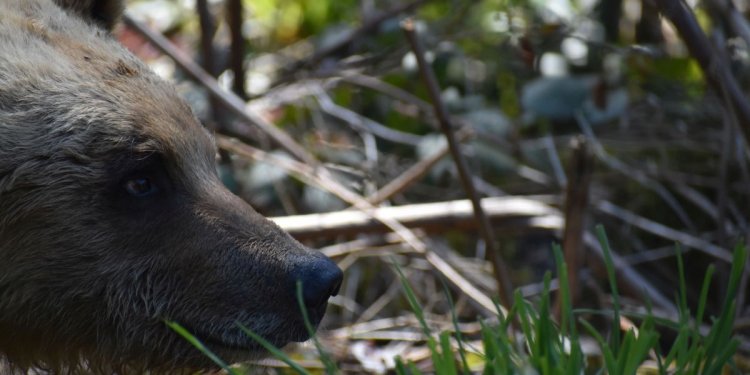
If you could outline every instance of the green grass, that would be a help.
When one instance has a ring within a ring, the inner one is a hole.
[[[732,334],[736,305],[736,296],[746,258],[746,248],[740,244],[735,248],[728,286],[719,315],[711,319],[710,330],[704,336],[700,332],[700,323],[704,320],[709,288],[714,272],[713,266],[709,266],[704,278],[696,311],[692,312],[688,306],[684,266],[679,250],[677,255],[679,280],[676,298],[679,314],[677,322],[657,318],[651,315],[649,306],[648,314],[627,314],[621,311],[619,296],[608,239],[602,228],[598,226],[597,235],[603,248],[612,298],[612,311],[575,310],[571,305],[566,266],[559,246],[553,247],[557,270],[561,311],[559,324],[553,318],[550,290],[551,272],[545,273],[543,293],[535,305],[523,299],[519,292],[515,293],[514,304],[505,316],[498,310],[497,320],[480,320],[482,347],[479,357],[480,369],[473,371],[489,375],[524,374],[551,374],[558,375],[597,374],[621,375],[635,374],[649,357],[656,361],[658,374],[707,374],[740,373],[733,363],[732,358],[740,343]],[[451,315],[454,330],[438,332],[433,331],[427,322],[423,309],[413,290],[399,267],[395,266],[401,281],[405,296],[420,325],[431,354],[432,368],[429,372],[439,375],[454,375],[472,372],[467,359],[469,346],[460,332],[455,312]],[[290,367],[292,371],[302,374],[309,373],[279,350],[243,326],[244,331]],[[584,332],[598,343],[602,354],[601,361],[587,361],[579,339]],[[168,324],[229,373],[236,374],[223,362],[175,322]],[[400,375],[415,375],[424,373],[417,365],[397,357],[395,372]],[[609,316],[610,327],[597,328],[580,317],[592,313]],[[331,375],[339,372],[331,358],[314,339],[326,372]],[[663,350],[659,343],[660,333],[666,330],[675,331],[675,338],[667,350]],[[641,322],[637,329],[621,332],[618,321],[626,314],[630,320]],[[311,334],[313,329],[303,308],[303,315]],[[297,285],[299,302],[302,308],[301,286]],[[446,295],[451,306],[452,301],[446,287]],[[472,355],[476,358],[476,350],[471,350]]]

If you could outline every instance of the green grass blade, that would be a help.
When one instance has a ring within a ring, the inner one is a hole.
[[[171,321],[166,321],[167,326],[169,327],[185,339],[225,371],[229,374],[234,375],[240,375],[228,366],[229,365],[220,358],[207,347],[197,338],[178,323]]]
[[[401,269],[395,259],[391,257],[391,262],[394,266],[399,276],[400,281],[408,302],[411,308],[418,320],[422,328],[424,333],[427,337],[431,337],[432,333],[424,317],[423,309]]]
[[[545,273],[543,281],[543,288],[539,310],[538,318],[535,322],[536,330],[536,337],[535,341],[537,349],[537,354],[540,358],[542,366],[540,366],[542,373],[548,373],[554,367],[554,351],[552,348],[553,343],[559,342],[559,338],[552,322],[552,317],[550,309],[550,292],[551,274],[549,271]]]
[[[719,362],[722,356],[721,351],[728,346],[726,344],[731,340],[732,330],[735,314],[735,306],[737,290],[739,287],[747,255],[745,245],[739,244],[734,251],[728,286],[723,304],[721,313],[714,323],[706,340],[706,351],[705,368],[720,368],[724,364]]]
[[[269,352],[275,357],[288,365],[291,369],[295,371],[299,374],[305,375],[309,375],[309,372],[294,361],[291,358],[278,348],[262,337],[240,323],[236,322],[237,326],[248,336],[260,344],[265,349]]]
[[[664,363],[668,366],[674,363],[678,372],[683,366],[683,362],[686,357],[687,352],[685,350],[688,346],[691,334],[688,327],[680,327],[677,332],[678,332],[670,350],[664,359]],[[698,348],[697,342],[695,342],[695,347]]]
[[[678,243],[675,246],[675,255],[677,263],[678,275],[678,290],[676,298],[676,305],[678,309],[678,321],[679,325],[677,331],[678,334],[674,341],[671,349],[667,355],[667,364],[674,364],[675,368],[682,369],[692,358],[688,355],[689,351],[691,331],[688,327],[691,314],[688,304],[687,297],[687,289],[682,250]]]
[[[615,353],[616,363],[616,369],[614,374],[626,374],[625,370],[626,366],[631,354],[631,347],[634,345],[635,337],[633,330],[628,330],[624,335],[621,344],[619,352]]]
[[[557,269],[559,292],[560,292],[561,310],[561,332],[563,336],[567,335],[569,333],[571,338],[577,338],[575,320],[572,318],[573,314],[571,299],[570,288],[568,281],[568,269],[563,257],[562,250],[558,244],[553,244],[553,252]]]
[[[658,334],[651,330],[641,328],[639,331],[638,337],[633,340],[630,351],[626,356],[625,365],[622,369],[622,374],[636,374],[636,371],[647,357],[649,352],[658,343]],[[634,332],[633,335],[635,337]]]
[[[534,353],[533,353],[535,346],[535,339],[533,329],[533,325],[531,319],[533,315],[531,311],[531,307],[524,301],[519,290],[518,289],[515,293],[514,307],[517,307],[517,316],[520,322],[522,332],[527,342],[527,344],[533,358]]]
[[[451,343],[450,342],[450,332],[446,331],[440,334],[441,362],[441,368],[435,370],[440,375],[456,375],[457,373],[455,360]]]
[[[561,330],[559,336],[560,351],[564,353],[565,339],[569,340],[569,346],[570,350],[567,356],[562,356],[563,363],[561,365],[567,375],[577,375],[584,366],[583,362],[584,358],[578,335],[572,306],[567,264],[565,263],[561,247],[557,244],[553,244],[553,252],[557,269],[558,285],[560,304],[560,316],[561,320],[560,324]]]
[[[409,374],[412,375],[419,375],[423,373],[416,367],[416,366],[413,362],[409,362],[407,365],[409,370]]]
[[[508,339],[504,334],[504,331],[496,332],[496,330],[486,325],[485,321],[479,320],[481,328],[482,338],[484,346],[485,364],[485,369],[483,373],[488,375],[493,374],[498,375],[502,375],[510,373],[511,353],[512,349]]]
[[[424,316],[423,309],[405,276],[395,260],[396,259],[391,258],[391,262],[395,267],[398,274],[409,305],[417,318],[423,330],[424,335],[426,336],[427,344],[431,354],[434,366],[438,367],[442,365],[443,359],[438,348],[438,344],[433,336]],[[412,364],[410,363],[410,369]]]
[[[684,368],[691,368],[696,371],[703,365],[703,356],[699,356],[698,352],[703,346],[704,341],[700,331],[700,327],[703,320],[708,299],[708,294],[715,269],[714,265],[709,265],[705,274],[699,297],[697,310],[691,330],[686,326],[681,332],[685,332],[685,342],[689,336],[692,342],[687,350],[678,362],[677,370]],[[683,347],[688,347],[686,343]]]
[[[466,358],[466,350],[463,343],[463,336],[461,330],[459,326],[458,319],[456,312],[455,305],[447,285],[446,285],[445,281],[441,276],[440,280],[449,305],[450,310],[452,323],[454,327],[457,343],[459,348],[458,352],[460,357],[463,370],[464,373],[467,374],[471,373],[471,371]]]
[[[699,331],[701,322],[703,321],[704,314],[708,299],[708,294],[713,276],[715,272],[715,266],[712,264],[708,266],[704,279],[700,294],[698,307],[696,313],[694,323],[694,327],[695,339],[700,334]]]
[[[617,287],[615,270],[608,239],[603,227],[602,225],[597,225],[596,229],[598,238],[605,258],[605,264],[609,280],[613,300],[614,322],[612,333],[611,346],[614,356],[619,352],[620,334],[620,312],[618,288]]]
[[[709,366],[708,362],[702,373],[707,374],[721,374],[724,366],[730,364],[732,357],[738,349],[739,345],[739,340],[733,339],[727,343],[723,345],[717,352],[714,359]]]
[[[678,281],[679,303],[679,309],[681,313],[686,311],[689,315],[689,311],[687,299],[687,290],[685,273],[681,247],[677,243],[676,248],[676,256],[678,268]],[[682,313],[681,316],[682,319]]]
[[[401,357],[397,355],[394,359],[395,363],[395,371],[397,375],[409,375],[409,373],[406,368]]]
[[[606,371],[606,373],[611,374],[617,374],[616,369],[617,364],[613,353],[610,347],[600,334],[592,325],[584,320],[579,320],[580,323],[586,330],[599,344],[604,360]]]
[[[310,321],[306,306],[304,302],[303,291],[303,286],[301,280],[297,280],[296,285],[296,294],[297,300],[303,319],[305,327],[313,342],[318,352],[319,358],[323,364],[327,374],[335,374],[339,372],[336,365],[328,353],[324,349],[315,335],[315,329]]]

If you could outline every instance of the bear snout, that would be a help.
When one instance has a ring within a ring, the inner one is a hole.
[[[296,295],[297,282],[301,283],[303,302],[308,311],[316,311],[322,308],[327,302],[330,297],[337,295],[343,278],[343,274],[339,267],[330,259],[319,253],[315,253],[313,259],[303,264],[298,265],[292,272],[292,276]]]

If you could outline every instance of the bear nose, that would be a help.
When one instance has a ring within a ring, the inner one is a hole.
[[[343,278],[343,273],[333,261],[322,255],[311,261],[306,263],[298,268],[296,279],[302,283],[302,295],[305,306],[309,309],[315,309],[326,303],[329,297],[337,295]]]

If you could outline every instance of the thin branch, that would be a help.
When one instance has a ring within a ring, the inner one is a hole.
[[[512,305],[512,284],[510,280],[508,268],[502,259],[489,222],[483,210],[465,159],[461,153],[460,144],[456,138],[448,113],[442,101],[438,84],[432,69],[426,61],[424,55],[424,50],[419,41],[415,31],[413,22],[410,18],[401,23],[403,29],[418,63],[420,74],[426,86],[434,108],[435,114],[446,138],[464,188],[472,204],[476,218],[479,223],[480,234],[489,250],[487,254],[492,264],[499,291],[500,302],[507,307]]]
[[[217,75],[218,71],[214,58],[216,52],[214,48],[213,42],[217,27],[216,22],[209,8],[208,1],[206,0],[196,0],[196,9],[199,17],[200,31],[201,29],[200,41],[202,65],[205,71],[214,77]]]
[[[686,246],[700,251],[726,262],[732,262],[732,256],[730,251],[699,238],[666,226],[638,215],[630,211],[615,205],[607,201],[601,201],[596,206],[599,211],[615,217],[645,231],[669,240],[676,241]]]
[[[618,172],[627,178],[633,179],[647,189],[651,190],[661,198],[675,213],[685,226],[691,230],[696,230],[696,226],[693,221],[679,202],[670,191],[659,182],[651,178],[642,170],[637,169],[630,166],[621,160],[609,154],[594,133],[590,123],[581,112],[575,115],[576,121],[585,136],[590,143],[592,150],[599,160],[606,166]]]
[[[397,282],[393,282],[384,293],[368,306],[360,315],[357,320],[357,322],[366,322],[371,320],[396,298],[402,291],[402,286]]]
[[[420,143],[423,137],[418,135],[408,133],[392,129],[358,113],[338,105],[334,103],[330,96],[321,90],[316,90],[318,91],[315,96],[319,104],[321,110],[329,115],[349,124],[356,130],[369,133],[386,140],[396,143],[405,144],[415,146]]]
[[[343,75],[341,79],[346,82],[380,92],[391,97],[396,100],[416,106],[421,113],[432,115],[432,106],[427,102],[405,90],[393,85],[387,83],[377,78],[366,75],[352,73]]]
[[[628,293],[633,296],[640,296],[649,301],[655,306],[663,309],[673,315],[677,313],[677,309],[674,304],[645,278],[613,251],[611,254],[617,277],[618,286],[621,286]],[[584,236],[584,243],[592,250],[591,252],[600,264],[604,264],[604,254],[600,244],[596,237],[591,233],[587,232]]]
[[[245,41],[242,33],[243,21],[243,7],[242,0],[228,0],[226,4],[226,17],[230,32],[231,41],[230,52],[230,67],[234,75],[232,87],[232,91],[242,99],[246,99],[247,95],[245,89],[245,70],[244,66],[245,52]]]
[[[730,156],[733,152],[734,144],[733,140],[736,135],[736,127],[732,126],[732,122],[728,114],[722,113],[723,127],[722,142],[724,146],[721,153],[719,162],[718,181],[719,186],[716,192],[716,211],[715,215],[709,212],[709,216],[716,220],[720,236],[720,243],[726,246],[727,232],[727,227],[731,227],[731,221],[726,217],[728,200],[729,196],[727,187]]]
[[[567,177],[564,171],[552,134],[546,134],[542,139],[543,144],[545,145],[551,166],[552,166],[553,174],[559,186],[564,186],[568,185]]]
[[[151,42],[154,46],[174,60],[177,65],[181,68],[192,78],[201,84],[215,97],[222,102],[225,106],[239,117],[248,123],[258,127],[267,134],[280,146],[296,158],[310,165],[318,165],[317,160],[287,134],[268,121],[256,114],[246,111],[246,103],[236,95],[220,88],[216,80],[181,51],[176,48],[162,35],[153,31],[142,23],[125,14],[123,20],[127,26],[138,32]]]
[[[458,200],[453,201],[380,207],[368,213],[351,210],[345,210],[326,213],[309,214],[270,218],[297,239],[301,240],[317,238],[327,238],[371,232],[382,232],[387,229],[384,225],[372,219],[372,216],[388,218],[399,222],[405,226],[435,232],[451,229],[475,229],[477,226],[470,200]],[[556,209],[530,198],[522,197],[494,197],[482,199],[481,203],[491,225],[499,227],[506,226],[517,228],[517,224],[534,224],[535,228],[547,231],[562,230],[562,217]],[[519,223],[516,219],[528,219],[531,218],[549,218],[554,220],[527,221]]]
[[[742,131],[746,141],[750,144],[750,105],[742,90],[730,71],[725,61],[713,49],[709,40],[700,27],[694,15],[683,0],[654,0],[662,14],[672,22],[691,54],[697,61],[716,92],[724,99],[728,109],[735,114],[739,127]]]
[[[427,174],[432,167],[444,157],[448,154],[449,150],[447,143],[425,158],[416,163],[400,175],[381,188],[377,191],[370,195],[367,199],[371,204],[376,205],[387,200],[406,189],[426,174]],[[457,135],[459,142],[462,142],[469,137],[470,131],[459,131]]]
[[[201,61],[203,69],[214,78],[218,75],[219,71],[215,58],[216,55],[213,41],[217,28],[215,20],[209,9],[208,0],[196,0],[196,9],[198,14],[201,33],[200,34]],[[213,131],[223,128],[220,119],[220,114],[223,109],[223,104],[213,95],[209,95],[209,111],[207,127]]]
[[[293,65],[289,70],[293,71],[306,66],[312,66],[316,65],[326,57],[337,53],[346,48],[356,40],[375,31],[382,23],[402,13],[411,11],[429,0],[417,0],[400,4],[391,9],[387,10],[375,17],[368,20],[358,28],[349,33],[349,34],[323,49],[316,51],[313,56],[306,60],[300,61]]]
[[[562,244],[565,259],[568,269],[568,279],[571,302],[575,306],[580,298],[579,273],[581,265],[580,259],[583,251],[583,237],[585,230],[586,213],[589,205],[589,187],[592,177],[594,160],[584,136],[572,140],[573,156],[569,168],[564,211],[565,217],[565,226]],[[559,297],[556,304],[556,311],[562,311]]]

